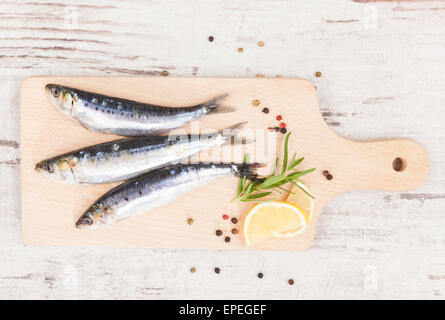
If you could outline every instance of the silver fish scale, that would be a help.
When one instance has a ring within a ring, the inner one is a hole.
[[[73,102],[69,99],[66,99],[65,108],[70,110],[69,116],[78,121],[85,127],[93,131],[129,136],[139,136],[162,133],[170,131],[175,128],[179,128],[192,121],[197,119],[210,112],[216,110],[218,98],[223,99],[225,95],[216,98],[210,101],[193,106],[173,108],[138,102],[130,100],[112,97],[67,87],[59,86],[61,92],[71,95]]]
[[[235,165],[235,171],[232,164],[191,164],[187,165],[179,165],[162,168],[148,173],[128,181],[114,188],[97,200],[85,213],[78,221],[84,220],[86,216],[92,216],[97,215],[98,207],[107,212],[107,214],[102,213],[102,219],[96,220],[92,227],[100,227],[133,216],[137,215],[172,201],[178,198],[188,192],[198,187],[206,184],[218,177],[236,175],[240,173],[240,166],[246,166],[242,164]]]
[[[53,173],[49,173],[44,170],[40,171],[50,178],[58,181],[75,184],[92,184],[114,182],[128,179],[157,168],[186,159],[204,150],[222,145],[230,142],[230,137],[224,136],[220,133],[209,135],[187,135],[175,137],[163,136],[154,136],[135,138],[128,138],[104,143],[84,148],[49,159],[41,162],[48,163],[55,169]],[[70,163],[69,170],[67,165],[65,170],[59,166],[64,162]]]

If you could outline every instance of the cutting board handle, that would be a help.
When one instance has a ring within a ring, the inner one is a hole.
[[[348,173],[349,177],[345,177],[348,182],[351,189],[371,189],[393,191],[406,191],[420,186],[427,178],[429,171],[429,159],[428,154],[422,145],[410,139],[398,138],[394,139],[365,141],[346,141],[353,150],[350,154]]]

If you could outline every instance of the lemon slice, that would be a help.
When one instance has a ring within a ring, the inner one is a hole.
[[[286,201],[299,207],[305,212],[308,218],[308,223],[310,223],[312,219],[315,205],[315,200],[311,197],[306,194],[312,194],[308,189],[303,183],[298,182],[298,185],[306,191],[306,193],[302,190],[295,185],[290,191],[293,193],[289,193],[288,197]],[[274,233],[273,236],[276,238],[291,238],[301,234],[301,227],[299,227],[294,229],[283,232]]]
[[[282,201],[276,201],[272,202],[269,202],[257,204],[252,207],[248,213],[244,221],[243,230],[245,242],[248,246],[259,241],[282,234],[291,231],[299,234],[305,231],[309,222],[307,213],[296,205]]]

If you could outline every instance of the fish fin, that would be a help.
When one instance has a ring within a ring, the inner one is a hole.
[[[241,164],[235,164],[236,166],[235,175],[241,177],[245,177],[250,180],[255,181],[261,182],[262,180],[258,178],[258,172],[257,174],[258,169],[266,166],[265,164],[259,163],[243,163]]]
[[[239,144],[247,144],[255,142],[255,140],[253,139],[247,139],[239,136],[240,131],[246,126],[248,122],[241,122],[236,124],[229,127],[225,128],[219,132],[222,136],[223,138],[226,142],[224,143],[229,143],[229,141],[232,145]]]
[[[211,113],[227,113],[235,111],[235,108],[229,106],[223,105],[221,105],[221,102],[230,94],[226,93],[218,96],[200,105],[204,106],[204,107],[206,114]]]

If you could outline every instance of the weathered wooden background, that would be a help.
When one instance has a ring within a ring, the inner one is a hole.
[[[445,107],[445,1],[369,1],[361,0],[285,1],[116,1],[111,0],[56,2],[50,0],[2,1],[0,8],[0,298],[257,298],[269,299],[346,298],[382,299],[387,298],[445,298],[445,292]],[[321,216],[312,249],[306,252],[248,252],[38,247],[26,246],[21,239],[19,176],[20,168],[20,88],[23,78],[34,75],[105,75],[156,76],[165,70],[176,76],[232,76],[253,77],[258,73],[272,77],[279,75],[312,79],[317,87],[324,117],[333,130],[349,138],[364,139],[399,136],[413,138],[425,145],[431,156],[431,176],[419,190],[401,194],[367,191],[348,193],[332,201]],[[322,78],[315,78],[315,71],[322,71]],[[213,272],[214,266],[222,269],[219,275]],[[260,280],[255,275],[261,271],[265,277]],[[293,286],[287,284],[289,278],[296,280]],[[257,41],[264,41],[264,47],[257,46]],[[193,265],[197,273],[188,272]]]

